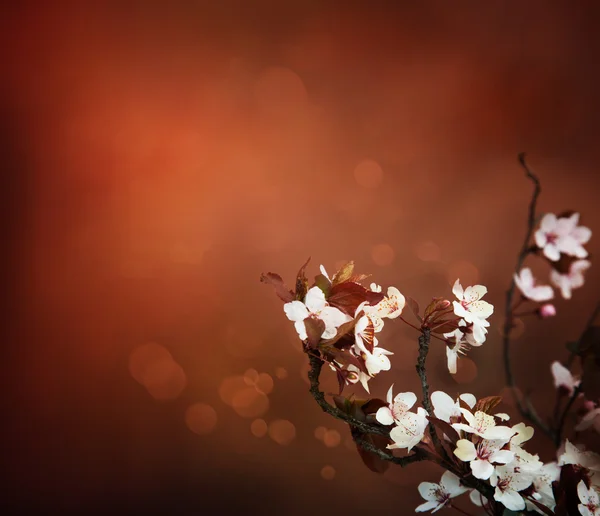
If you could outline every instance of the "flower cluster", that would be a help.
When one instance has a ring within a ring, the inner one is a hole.
[[[579,213],[574,213],[560,217],[550,213],[542,218],[539,229],[534,233],[535,246],[534,250],[540,251],[552,267],[550,274],[550,282],[559,289],[564,299],[571,299],[573,290],[584,285],[584,272],[592,265],[588,259],[588,251],[582,246],[590,240],[592,233],[590,229],[579,225]],[[554,298],[554,291],[552,286],[539,283],[529,267],[524,267],[514,276],[514,280],[524,299],[536,302],[541,304],[536,312],[542,318],[553,316],[556,312],[554,306],[548,302]]]

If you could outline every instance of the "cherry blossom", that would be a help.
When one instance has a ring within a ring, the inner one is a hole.
[[[592,405],[582,418],[575,428],[577,432],[586,430],[593,426],[594,429],[600,434],[600,406],[596,407],[594,406],[593,402],[588,402]]]
[[[346,377],[346,381],[351,384],[354,384],[360,382],[363,387],[367,393],[370,393],[368,382],[372,377],[360,370],[355,365],[351,364],[347,366],[347,370],[351,373]]]
[[[469,393],[461,394],[457,400],[453,400],[448,394],[442,391],[436,391],[431,394],[431,400],[433,407],[435,417],[448,423],[454,423],[459,422],[462,416],[459,399],[460,399],[464,402],[471,408],[475,407],[476,400],[475,396]]]
[[[494,307],[489,303],[480,299],[487,293],[487,288],[482,285],[471,286],[464,289],[457,278],[452,290],[458,301],[453,301],[454,312],[457,316],[463,318],[466,323],[472,324],[473,335],[476,342],[481,343],[485,342],[485,334],[488,332],[484,329],[490,324],[485,320],[493,313]]]
[[[325,326],[321,338],[327,339],[332,338],[336,335],[339,326],[351,320],[351,318],[340,310],[327,304],[323,291],[317,287],[313,287],[307,292],[304,303],[297,300],[284,304],[284,311],[289,320],[293,321],[297,332],[301,340],[307,340],[306,326],[304,321],[308,318],[317,318],[324,322]]]
[[[552,485],[553,482],[559,480],[561,469],[556,462],[551,462],[543,465],[536,473],[532,485],[533,491],[531,495],[534,499],[551,510],[554,510],[556,503],[553,492]],[[534,510],[542,514],[544,513],[534,504],[528,500],[526,500],[527,510]]]
[[[393,396],[393,384],[387,392],[387,400],[388,406],[379,408],[376,414],[376,420],[380,423],[386,425],[391,425],[400,422],[405,414],[409,412],[410,408],[417,402],[417,396],[411,392],[398,393],[394,399]]]
[[[562,466],[566,464],[571,464],[578,465],[597,473],[600,473],[600,455],[588,450],[581,450],[567,439],[564,443],[562,454],[559,449],[558,465]]]
[[[554,361],[551,365],[551,371],[553,376],[555,388],[564,390],[568,396],[572,395],[574,391],[580,384],[580,380],[572,375],[569,369],[564,366],[558,361]]]
[[[457,441],[454,453],[458,458],[465,462],[470,462],[470,467],[474,477],[485,480],[489,479],[494,471],[494,463],[506,464],[510,462],[514,459],[514,452],[502,448],[509,442],[505,439],[494,439],[496,440],[482,439],[476,444],[466,439],[461,439]]]
[[[448,340],[446,348],[448,370],[452,374],[456,374],[457,370],[457,361],[460,354],[465,355],[469,348],[468,344],[463,339],[464,335],[461,330],[458,328],[452,332],[442,334],[447,339],[454,338],[454,345],[450,345]]]
[[[582,479],[577,486],[577,490],[580,502],[578,508],[582,516],[600,516],[600,499],[598,493],[592,488],[588,488]]]
[[[584,277],[583,273],[592,265],[588,260],[578,260],[571,263],[568,273],[562,274],[553,269],[550,274],[550,279],[553,284],[561,290],[561,293],[564,299],[571,299],[572,295],[572,290],[584,286]]]
[[[396,421],[396,425],[390,432],[390,438],[395,442],[387,447],[389,449],[405,448],[409,451],[422,440],[428,423],[427,418],[427,413],[422,407],[418,407],[417,413],[407,412],[403,415],[401,421]]]
[[[469,489],[460,484],[460,479],[450,471],[446,471],[442,476],[439,484],[428,482],[423,482],[419,484],[418,489],[419,493],[426,501],[415,509],[416,512],[423,512],[431,510],[432,514],[449,503],[451,499],[464,493]]]
[[[504,426],[496,426],[495,417],[479,410],[474,414],[463,408],[459,408],[463,416],[469,424],[459,423],[452,424],[454,429],[463,431],[467,433],[472,433],[488,440],[495,439],[509,439],[517,432],[511,428]]]
[[[533,481],[533,475],[525,473],[520,471],[512,465],[506,466],[498,466],[490,478],[490,484],[495,487],[494,499],[502,504],[508,509],[514,511],[520,511],[525,509],[525,499],[518,493],[531,485]]]
[[[514,280],[516,285],[525,297],[537,302],[542,302],[550,300],[554,297],[554,293],[552,287],[548,285],[538,285],[532,273],[530,268],[523,268],[518,275],[514,274]]]
[[[551,261],[559,261],[561,253],[579,258],[583,258],[587,257],[587,251],[581,246],[588,242],[591,237],[591,231],[588,227],[577,226],[579,219],[579,214],[575,213],[569,217],[565,217],[557,218],[556,215],[549,213],[542,218],[539,229],[535,232],[534,238],[537,246],[543,250],[543,254]]]
[[[383,318],[394,319],[400,316],[405,305],[405,298],[396,287],[389,287],[387,290],[387,294],[376,306],[362,305],[362,309],[372,320],[376,329],[375,331],[380,331],[384,323]],[[382,290],[379,286],[372,284],[374,286]]]

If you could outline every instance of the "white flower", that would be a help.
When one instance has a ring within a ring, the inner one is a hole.
[[[536,472],[536,474],[533,480],[533,489],[532,497],[551,510],[553,510],[556,504],[552,488],[552,482],[559,480],[561,469],[555,461],[542,466],[540,470]],[[534,510],[542,514],[544,513],[536,506],[528,500],[526,500],[527,508],[529,510]]]
[[[336,334],[339,326],[351,320],[351,318],[338,309],[327,304],[323,291],[317,287],[313,287],[307,292],[304,303],[297,300],[284,304],[284,311],[289,320],[293,321],[297,332],[301,340],[307,340],[306,326],[304,321],[308,318],[317,318],[323,321],[326,325],[320,338],[327,339],[333,338]]]
[[[352,384],[356,383],[360,381],[360,382],[367,393],[371,393],[368,386],[368,382],[372,377],[359,369],[359,368],[352,364],[347,366],[347,370],[352,373],[346,379],[348,383]]]
[[[581,382],[576,378],[571,374],[570,370],[557,361],[554,361],[551,365],[551,371],[553,376],[555,389],[563,388],[570,397]]]
[[[494,471],[494,463],[506,464],[512,461],[514,457],[513,451],[501,449],[509,442],[503,439],[495,440],[482,439],[475,445],[470,441],[465,439],[461,439],[457,441],[454,453],[458,458],[465,462],[469,462],[473,475],[477,478],[485,480],[489,479]]]
[[[485,320],[493,314],[494,307],[489,303],[480,299],[487,293],[487,287],[480,285],[470,286],[463,290],[459,280],[457,279],[453,287],[452,291],[459,301],[453,301],[454,312],[458,317],[462,317],[466,322],[472,324],[473,334],[475,341],[481,343],[485,342],[485,334],[488,332],[484,329],[490,324]]]
[[[374,292],[380,293],[382,291],[382,287],[381,286],[376,284],[377,283],[371,283],[370,286],[370,290]]]
[[[575,428],[577,432],[583,431],[593,426],[596,431],[600,433],[600,407],[596,407],[586,413],[582,418]]]
[[[402,416],[402,418],[390,432],[390,437],[395,443],[387,446],[388,449],[406,448],[409,451],[422,440],[427,426],[427,413],[423,408],[419,407],[417,413],[407,412]]]
[[[436,391],[431,394],[431,400],[433,407],[435,417],[448,423],[454,423],[460,421],[462,414],[460,411],[460,404],[458,398],[455,402],[449,395],[442,391]],[[469,393],[464,393],[459,396],[468,406],[472,408],[475,406],[476,400],[475,396]]]
[[[600,516],[600,499],[597,492],[592,487],[589,490],[582,479],[577,486],[577,490],[580,502],[578,508],[582,516]]]
[[[363,352],[361,355],[365,363],[368,373],[373,376],[383,371],[387,371],[391,369],[391,363],[387,355],[393,355],[393,352],[375,346],[373,353]]]
[[[551,286],[547,285],[537,285],[530,268],[522,268],[519,275],[515,274],[514,279],[516,285],[525,297],[537,302],[542,302],[550,300],[554,297],[554,292]]]
[[[417,396],[411,392],[398,393],[394,399],[393,396],[393,384],[389,389],[387,395],[387,400],[388,406],[379,408],[376,414],[376,420],[380,423],[386,425],[391,425],[402,420],[402,417],[410,410],[417,400]]]
[[[387,294],[376,306],[361,305],[362,309],[373,321],[376,332],[380,331],[384,324],[383,318],[394,319],[400,316],[405,305],[405,298],[396,287],[388,287]],[[372,284],[371,287],[375,286],[381,290],[379,286]]]
[[[469,348],[467,344],[463,339],[464,335],[462,331],[458,328],[452,332],[444,333],[443,336],[447,339],[454,338],[455,342],[452,346],[447,344],[446,349],[447,359],[447,363],[450,374],[456,374],[457,370],[457,361],[460,353],[461,354],[465,355]]]
[[[579,220],[579,216],[578,212],[568,217],[557,218],[554,214],[549,213],[542,218],[539,229],[535,232],[534,238],[537,246],[543,250],[543,254],[551,261],[559,261],[561,253],[579,258],[583,258],[587,257],[587,251],[581,246],[588,242],[591,237],[591,229],[577,225]]]
[[[415,509],[416,512],[423,512],[431,510],[432,513],[444,507],[451,499],[468,491],[468,488],[461,485],[459,478],[450,471],[446,471],[442,476],[439,484],[428,482],[419,483],[418,490],[421,495],[426,501]]]
[[[558,465],[562,466],[566,464],[572,464],[581,466],[594,472],[600,473],[600,456],[592,451],[583,451],[574,445],[567,439],[564,444],[564,449],[558,458]]]
[[[474,414],[463,408],[459,408],[463,416],[467,420],[468,424],[460,423],[451,424],[455,430],[461,430],[467,433],[472,433],[486,439],[504,439],[507,441],[517,432],[513,429],[505,426],[497,426],[494,417],[479,410]]]
[[[525,500],[518,492],[524,490],[532,484],[533,478],[530,474],[526,474],[518,471],[511,465],[506,466],[498,466],[490,479],[490,484],[495,487],[494,499],[502,504],[508,509],[512,511],[522,511],[525,507]]]
[[[550,274],[550,279],[553,284],[561,290],[561,293],[564,299],[570,299],[572,295],[572,290],[583,286],[584,282],[584,277],[583,273],[590,267],[591,263],[587,260],[578,260],[571,263],[568,274],[562,274],[553,269]]]

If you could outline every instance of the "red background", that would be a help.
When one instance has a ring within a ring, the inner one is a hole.
[[[443,347],[434,345],[428,363],[432,388],[485,396],[502,391],[500,333],[503,298],[523,235],[531,188],[515,158],[523,150],[543,183],[540,211],[578,210],[595,233],[588,247],[592,256],[600,250],[599,178],[598,5],[594,2],[374,2],[228,2],[107,2],[104,6],[52,4],[4,8],[2,45],[6,76],[0,92],[2,111],[4,282],[6,300],[4,335],[4,460],[8,473],[2,504],[17,514],[29,508],[189,515],[241,510],[271,514],[357,514],[381,508],[409,514],[419,502],[417,482],[438,479],[442,471],[425,463],[377,476],[363,467],[343,425],[323,414],[307,393],[304,355],[273,291],[257,281],[262,271],[279,272],[290,282],[308,255],[332,272],[340,261],[352,259],[379,284],[395,286],[424,305],[431,296],[449,296],[454,279],[485,284],[496,310],[487,342],[464,360],[457,379],[447,374]],[[557,301],[558,316],[549,321],[525,320],[513,349],[515,372],[523,390],[531,390],[541,413],[550,414],[554,396],[548,365],[566,356],[563,343],[578,336],[597,298],[600,274],[594,265],[571,302]],[[380,344],[394,352],[392,371],[371,382],[373,394],[383,397],[392,381],[396,390],[417,390],[415,332],[397,321],[387,323]],[[542,435],[529,448],[551,461],[552,450]],[[271,426],[270,435],[255,437],[250,426],[257,417]],[[335,431],[327,434],[327,446],[313,434],[319,425]],[[241,378],[249,368],[264,373],[256,390],[251,373]],[[194,403],[204,403],[199,419],[186,410]],[[325,465],[336,470],[333,480],[321,477]],[[541,264],[534,268],[543,279],[548,270]],[[139,356],[156,349],[146,363]],[[325,387],[334,389],[328,370]]]

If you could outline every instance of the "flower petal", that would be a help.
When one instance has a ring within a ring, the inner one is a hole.
[[[494,471],[494,467],[489,461],[477,459],[470,462],[470,466],[474,477],[484,480],[489,479]]]
[[[394,404],[399,402],[405,405],[407,410],[413,407],[417,400],[416,394],[412,392],[406,392],[400,393],[394,398]]]
[[[418,487],[418,491],[422,498],[429,501],[438,501],[437,493],[439,490],[439,485],[434,483],[428,482],[421,482]]]
[[[380,423],[384,425],[393,425],[395,421],[394,420],[391,410],[387,407],[380,407],[376,414],[376,420]]]
[[[415,512],[426,512],[439,506],[439,503],[436,501],[428,501],[418,506],[415,510]]]
[[[460,483],[460,479],[456,475],[449,471],[445,471],[441,478],[440,485],[453,497],[457,496],[469,490],[469,488],[465,487]]]
[[[453,294],[458,298],[456,299],[462,300],[464,292],[459,279],[457,279],[453,286],[452,290]]]
[[[296,322],[301,321],[308,317],[309,313],[306,307],[302,302],[296,300],[291,302],[284,304],[284,311],[289,320]]]
[[[306,306],[311,313],[315,313],[321,311],[326,305],[325,296],[323,292],[320,288],[315,286],[308,291],[306,295],[305,302]]]
[[[477,456],[476,448],[472,442],[466,439],[459,439],[456,444],[456,448],[453,453],[461,460],[466,462],[474,460]]]

